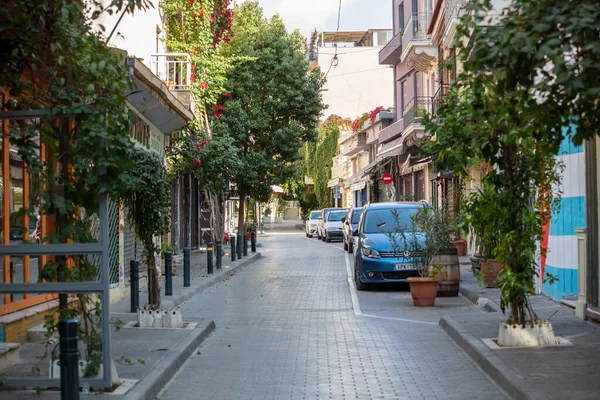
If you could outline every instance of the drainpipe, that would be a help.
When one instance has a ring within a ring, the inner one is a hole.
[[[584,147],[586,192],[586,222],[587,226],[586,239],[586,278],[587,284],[586,296],[588,305],[598,306],[598,253],[597,249],[598,241],[598,188],[597,183],[598,175],[596,157],[596,144],[597,138],[586,140]]]

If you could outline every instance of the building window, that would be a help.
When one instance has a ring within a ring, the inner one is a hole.
[[[404,3],[402,3],[399,5],[398,12],[398,23],[399,31],[402,32],[403,31],[405,27],[404,12]]]

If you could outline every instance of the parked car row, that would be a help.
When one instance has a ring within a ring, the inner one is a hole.
[[[419,202],[400,202],[372,203],[364,206],[349,209],[341,208],[327,208],[320,210],[312,211],[306,223],[306,236],[311,237],[316,235],[318,239],[328,242],[335,240],[341,240],[344,246],[344,250],[354,254],[354,282],[358,290],[365,290],[372,284],[407,282],[407,278],[418,276],[418,271],[415,265],[415,257],[419,257],[410,247],[407,243],[425,240],[424,235],[412,230],[412,217],[421,208],[430,206],[425,200]]]

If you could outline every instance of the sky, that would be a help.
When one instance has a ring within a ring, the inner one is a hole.
[[[314,27],[319,31],[335,31],[337,26],[337,19],[339,0],[258,0],[265,16],[270,17],[276,13],[280,14],[284,20],[289,31],[299,28],[304,37],[309,37]],[[392,28],[392,0],[342,0],[340,24],[340,30],[366,30],[370,28]]]

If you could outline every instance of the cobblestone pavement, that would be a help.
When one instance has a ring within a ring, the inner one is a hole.
[[[459,312],[470,303],[461,298],[442,301],[441,306],[426,310],[416,310],[410,302],[410,294],[405,290],[384,290],[357,294],[354,308],[347,276],[346,256],[339,243],[326,244],[306,237],[292,227],[282,233],[267,229],[263,239],[262,260],[247,267],[229,280],[181,305],[184,316],[209,318],[215,321],[217,330],[184,366],[162,394],[162,399],[487,399],[498,399],[506,397],[437,326],[438,317],[449,310]]]

